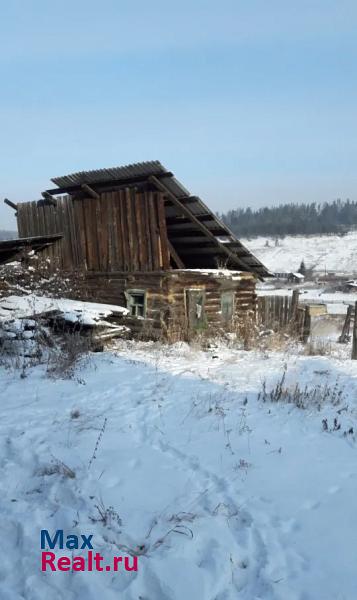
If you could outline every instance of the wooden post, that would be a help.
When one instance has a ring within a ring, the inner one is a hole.
[[[292,334],[296,335],[298,332],[298,312],[299,294],[299,290],[298,289],[294,290],[293,290],[291,306],[290,321],[290,330]]]
[[[351,355],[352,360],[357,360],[357,302],[355,302],[354,319],[353,333],[352,352],[352,357]]]
[[[304,344],[308,341],[309,336],[311,332],[311,321],[310,308],[311,307],[307,306],[305,307],[303,325],[302,340]]]
[[[354,306],[350,305],[348,307],[346,316],[341,335],[340,336],[338,340],[339,343],[347,343],[348,339],[349,339],[350,327],[353,311],[353,307]]]
[[[292,321],[293,320],[296,318],[297,310],[299,299],[299,291],[300,290],[296,289],[294,291],[293,289],[292,300],[291,309],[291,313],[290,317]]]

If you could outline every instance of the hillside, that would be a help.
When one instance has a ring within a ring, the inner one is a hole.
[[[279,241],[279,246],[275,246],[275,238],[265,236],[241,240],[272,272],[297,271],[303,259],[307,268],[311,268],[317,273],[332,272],[351,274],[357,274],[357,232],[351,232],[343,236],[334,235],[314,236],[287,236]],[[269,246],[265,246],[268,240]]]

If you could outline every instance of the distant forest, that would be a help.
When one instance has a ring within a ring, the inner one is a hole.
[[[265,235],[278,236],[300,234],[304,235],[315,234],[344,233],[357,226],[357,202],[348,200],[337,200],[329,203],[319,204],[314,203],[308,204],[285,204],[274,207],[266,207],[255,210],[248,208],[238,208],[219,215],[222,220],[229,226],[236,235],[243,237],[251,237]]]

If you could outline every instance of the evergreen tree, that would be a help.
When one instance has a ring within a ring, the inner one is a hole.
[[[221,218],[232,230],[237,236],[244,237],[266,235],[277,237],[285,235],[338,234],[343,235],[347,231],[357,226],[357,202],[349,200],[343,201],[339,199],[329,203],[319,204],[314,203],[306,204],[285,204],[274,207],[265,207],[254,210],[250,208],[229,210],[226,214],[222,214]]]
[[[306,274],[306,267],[304,261],[305,260],[302,260],[300,266],[298,270],[298,273],[302,274],[304,277]]]

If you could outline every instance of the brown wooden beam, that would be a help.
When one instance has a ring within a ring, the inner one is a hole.
[[[57,202],[55,198],[53,198],[49,193],[45,191],[46,192],[42,192],[42,194],[41,194],[44,199],[48,201],[48,203],[54,205],[52,206],[57,206]]]
[[[81,187],[82,190],[86,192],[89,196],[95,199],[99,199],[100,197],[100,195],[92,188],[87,184],[82,184]]]
[[[154,176],[149,177],[149,181],[157,187],[161,191],[167,195],[182,213],[194,222],[197,226],[202,231],[214,242],[218,249],[232,260],[236,264],[250,271],[250,269],[243,259],[240,259],[233,253],[227,248],[226,248],[224,244],[220,243],[207,227],[192,214],[191,211],[178,200],[175,195],[168,190],[165,185]]]
[[[168,245],[169,251],[171,256],[175,262],[178,268],[183,269],[185,268],[184,262],[181,259],[177,253],[175,249],[172,245],[170,241],[168,239]]]
[[[12,202],[6,198],[4,200],[5,205],[6,204],[15,210],[19,209],[18,208],[17,204],[16,204]]]

